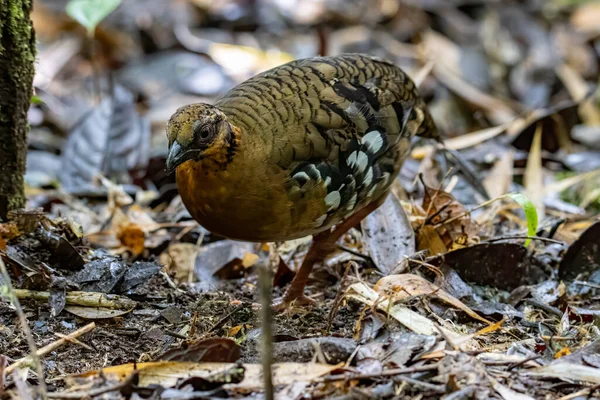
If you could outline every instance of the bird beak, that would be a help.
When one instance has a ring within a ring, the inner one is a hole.
[[[168,176],[173,173],[182,160],[184,153],[182,148],[178,142],[174,141],[170,147],[166,162],[166,172]]]

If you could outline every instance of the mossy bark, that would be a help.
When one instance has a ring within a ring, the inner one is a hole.
[[[26,164],[28,122],[27,113],[31,101],[35,56],[35,36],[30,16],[32,8],[32,0],[0,0],[0,219],[5,219],[7,211],[25,206],[24,188],[24,176]]]

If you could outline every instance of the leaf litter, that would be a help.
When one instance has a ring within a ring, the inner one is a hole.
[[[271,317],[275,398],[440,398],[567,399],[599,396],[600,247],[598,243],[599,178],[598,31],[596,3],[581,1],[526,1],[497,8],[482,1],[467,5],[440,1],[416,2],[381,1],[368,3],[319,0],[295,7],[275,0],[210,2],[204,0],[125,2],[116,0],[95,11],[88,0],[38,1],[33,16],[40,47],[35,101],[29,114],[31,128],[27,184],[28,210],[15,210],[0,226],[0,261],[5,268],[0,294],[0,396],[39,399],[34,352],[17,315],[22,310],[36,346],[49,398],[254,398],[264,390],[257,269],[276,253],[282,261],[270,265],[276,277],[273,298],[281,294],[307,250],[307,239],[271,245],[229,241],[209,233],[193,221],[177,197],[174,178],[164,174],[166,120],[180,105],[213,100],[237,82],[287,60],[319,54],[364,51],[390,59],[410,72],[447,138],[442,145],[418,140],[386,203],[338,242],[338,248],[312,276],[308,286],[317,307],[294,307],[290,312]]]

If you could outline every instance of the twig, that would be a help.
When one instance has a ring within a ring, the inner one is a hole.
[[[52,332],[58,337],[66,339],[68,341],[73,344],[76,344],[90,351],[94,351],[91,346],[88,345],[79,341],[79,340],[68,337],[68,335],[60,334],[62,333]]]
[[[513,369],[525,364],[526,363],[530,361],[533,361],[538,359],[541,358],[541,355],[537,354],[535,354],[531,356],[525,358],[520,361],[516,362],[512,364],[507,367],[507,371],[511,371]]]
[[[386,370],[378,373],[366,374],[344,374],[328,376],[320,379],[316,381],[317,383],[326,382],[345,380],[353,380],[368,379],[382,377],[393,376],[405,374],[409,374],[419,372],[423,372],[435,370],[439,367],[438,363],[430,365],[422,366],[405,368],[393,369]]]
[[[482,241],[482,243],[489,243],[493,242],[506,240],[521,239],[529,239],[542,241],[550,243],[559,244],[564,244],[564,242],[553,239],[543,237],[535,236],[519,235],[515,235],[517,236],[508,236],[498,237]]]
[[[137,304],[136,302],[124,296],[123,296],[92,292],[72,291],[66,293],[66,297],[65,300],[67,305],[75,305],[89,307],[103,307],[124,310],[135,308]],[[19,299],[30,299],[40,301],[48,301],[50,298],[50,292],[42,291],[34,291],[22,289],[14,289],[14,295]]]
[[[336,244],[336,247],[341,250],[349,253],[367,261],[373,263],[373,261],[371,257],[360,252],[350,248],[341,244]]]
[[[40,393],[43,399],[47,398],[47,391],[43,369],[36,345],[23,310],[11,284],[11,280],[3,260],[0,256],[0,272],[2,277],[5,281],[5,283],[19,319],[23,331],[26,337],[29,348],[31,352],[31,358],[27,357],[35,363],[36,372],[38,376],[39,385],[40,389]],[[3,370],[5,374],[10,374],[14,368],[11,369],[12,365]]]
[[[89,391],[70,392],[66,393],[49,393],[48,398],[59,399],[73,400],[80,399],[84,399],[96,397],[101,395],[107,393],[115,391],[120,390],[132,384],[138,375],[138,371],[133,371],[126,379],[113,385],[94,389]]]
[[[526,299],[526,302],[533,306],[541,309],[551,314],[555,315],[561,318],[563,314],[560,309],[551,306],[543,303],[534,299]]]
[[[272,375],[273,353],[272,309],[271,306],[271,286],[272,278],[269,266],[263,262],[258,265],[261,309],[262,359],[264,386],[265,393],[264,400],[273,400],[274,394]],[[269,259],[270,262],[277,261],[278,264],[279,257],[275,250],[272,250]]]
[[[432,391],[438,393],[446,393],[446,389],[444,385],[438,385],[432,384],[407,377],[401,376],[396,376],[395,379],[396,380],[405,382],[414,386],[420,387],[426,390]]]
[[[559,398],[559,399],[556,400],[569,400],[585,396],[589,396],[590,395],[595,391],[599,389],[600,389],[600,383],[595,385],[570,394]]]
[[[207,336],[208,334],[213,332],[222,327],[231,317],[234,314],[245,306],[245,305],[246,304],[242,303],[238,305],[233,309],[233,310],[223,317],[216,323],[207,331],[203,334],[203,336]]]
[[[95,328],[95,323],[93,322],[56,341],[38,350],[30,356],[25,357],[17,361],[6,368],[6,373],[10,374],[13,370],[31,362],[32,360],[32,356],[39,361],[40,358],[53,351],[57,349],[66,343],[70,342],[75,339],[91,331]],[[41,380],[41,374],[40,377]]]

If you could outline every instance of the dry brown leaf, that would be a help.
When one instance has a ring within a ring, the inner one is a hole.
[[[187,282],[194,272],[195,261],[198,254],[198,246],[190,243],[174,243],[169,246],[166,251],[162,253],[160,258],[161,264],[169,266],[169,272],[174,275],[174,280],[177,282]]]
[[[131,252],[134,257],[139,256],[144,251],[145,247],[145,234],[141,227],[135,223],[130,222],[121,226],[119,230],[116,235],[119,240],[124,247]]]
[[[248,252],[246,252],[243,257],[242,262],[242,266],[245,268],[249,268],[253,266],[258,262],[259,258],[260,257],[256,254]]]
[[[232,337],[236,336],[240,331],[242,329],[243,325],[238,325],[233,327],[228,330],[227,336]]]
[[[137,369],[139,376],[139,386],[158,385],[165,387],[173,387],[179,380],[194,377],[206,377],[216,372],[229,370],[238,364],[232,363],[201,363],[161,361],[157,362],[118,365],[102,369],[102,374],[115,376],[122,381]],[[273,365],[273,385],[285,385],[300,381],[310,382],[336,369],[337,365],[330,365],[314,363],[278,363]],[[227,384],[222,387],[228,389],[261,390],[263,382],[262,375],[262,366],[255,364],[242,364],[245,370],[244,379],[238,384]],[[82,377],[97,377],[101,372],[97,370],[78,375]]]
[[[387,296],[391,296],[394,301],[401,301],[412,297],[427,296],[433,297],[463,311],[473,318],[492,326],[491,322],[480,316],[459,300],[449,294],[442,289],[432,283],[417,275],[411,274],[400,274],[398,275],[391,275],[383,278],[378,281],[374,289],[381,294]]]
[[[446,254],[449,250],[444,243],[437,231],[436,228],[430,225],[425,225],[417,231],[417,251],[427,250],[429,255]]]
[[[21,233],[16,223],[14,222],[8,222],[0,224],[0,239],[2,239],[6,241],[8,241],[21,235]]]
[[[427,213],[427,225],[434,226],[445,247],[449,250],[463,247],[471,242],[477,242],[477,236],[479,232],[479,226],[471,218],[465,207],[454,198],[451,194],[441,190],[434,189],[425,185],[425,192],[422,205],[422,209]],[[430,239],[431,243],[436,243],[435,237],[428,233],[421,235],[418,231],[416,236]]]

